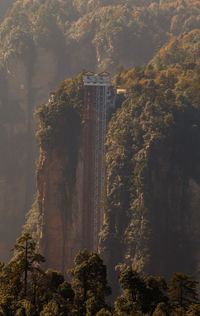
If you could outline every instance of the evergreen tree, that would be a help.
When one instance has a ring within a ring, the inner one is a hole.
[[[147,308],[150,312],[150,314],[151,316],[158,305],[159,305],[163,307],[163,309],[167,310],[167,304],[168,300],[167,293],[167,285],[165,280],[164,279],[164,278],[157,276],[150,276],[145,278],[146,288],[145,294],[145,298],[144,302],[146,302],[146,310]],[[165,305],[165,309],[164,307]]]
[[[16,244],[12,250],[14,250],[15,254],[12,260],[7,264],[1,264],[0,269],[0,307],[5,315],[33,315],[31,310],[35,310],[35,306],[36,288],[39,287],[40,278],[35,279],[35,283],[32,282],[37,271],[38,275],[43,274],[39,267],[40,263],[44,261],[44,257],[37,253],[36,249],[36,245],[29,233],[25,233],[18,239]]]
[[[111,289],[107,283],[107,279],[106,266],[104,265],[102,260],[97,253],[93,253],[89,254],[87,250],[84,250],[79,252],[75,259],[75,267],[68,272],[73,278],[72,283],[72,287],[74,291],[75,295],[74,300],[74,312],[81,316],[86,315],[94,315],[103,308],[106,307],[105,297],[111,294]]]
[[[13,261],[18,267],[19,270],[21,275],[24,275],[24,297],[28,296],[27,295],[28,277],[28,272],[33,271],[35,266],[39,266],[39,264],[45,261],[44,257],[40,254],[36,252],[36,244],[35,242],[29,233],[24,233],[21,237],[17,239],[17,242],[13,249],[15,250],[15,257]]]
[[[144,298],[146,290],[146,285],[143,277],[142,277],[135,271],[134,271],[129,267],[127,267],[127,268],[120,272],[119,279],[120,285],[123,290],[124,291],[122,296],[118,297],[115,303],[115,311],[116,315],[140,315],[140,313],[144,312],[145,306],[144,302]]]
[[[168,299],[166,294],[167,286],[165,280],[161,277],[151,276],[147,277],[141,276],[135,271],[128,267],[120,272],[119,280],[121,287],[124,291],[123,295],[119,297],[116,301],[115,306],[115,310],[118,316],[122,313],[126,313],[123,315],[139,315],[145,313],[149,313],[149,315],[152,315],[158,304],[162,302],[167,304]]]
[[[168,292],[171,303],[175,306],[185,310],[189,307],[188,306],[199,301],[198,298],[197,291],[196,287],[197,287],[198,282],[194,280],[192,275],[189,275],[178,272],[176,272],[170,280],[169,283],[169,292]]]

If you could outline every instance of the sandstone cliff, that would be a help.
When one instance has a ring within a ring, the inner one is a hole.
[[[82,215],[81,211],[83,176],[83,164],[81,142],[81,116],[83,97],[82,77],[80,76],[75,79],[63,81],[56,91],[55,98],[42,106],[37,111],[37,115],[39,119],[39,124],[37,128],[37,138],[40,145],[40,154],[37,166],[37,196],[33,208],[30,212],[26,225],[26,228],[34,233],[40,245],[40,249],[45,256],[47,262],[47,266],[65,273],[72,265],[74,257],[81,248],[82,242],[81,238],[82,226]]]
[[[10,59],[6,66],[1,72],[1,109],[7,105],[6,110],[4,108],[4,114],[1,118],[2,141],[1,144],[2,151],[0,177],[1,195],[0,214],[2,219],[1,223],[0,254],[1,259],[7,260],[10,254],[9,250],[15,241],[16,237],[20,234],[21,228],[24,223],[24,218],[33,201],[33,195],[35,190],[34,171],[35,161],[37,154],[34,132],[33,112],[36,105],[46,101],[49,92],[51,88],[57,81],[57,65],[54,54],[42,48],[38,48],[34,53],[34,58],[29,66],[22,58],[14,58]]]
[[[40,249],[45,256],[47,262],[47,266],[62,272],[66,273],[68,269],[72,267],[74,258],[76,254],[81,248],[82,242],[81,238],[82,220],[81,208],[82,180],[83,165],[80,153],[75,174],[75,182],[74,187],[69,182],[68,176],[69,178],[70,153],[68,148],[58,147],[53,150],[48,155],[42,152],[40,153],[37,176],[37,189],[39,193],[38,200],[39,211],[41,215],[41,222]]]

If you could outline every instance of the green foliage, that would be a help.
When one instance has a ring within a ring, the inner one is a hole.
[[[28,278],[28,273],[29,271],[33,271],[35,265],[39,265],[41,263],[45,261],[44,257],[35,251],[36,245],[31,236],[29,233],[24,233],[21,237],[17,239],[17,243],[14,247],[15,253],[15,258],[13,262],[16,267],[18,268],[19,274],[19,275],[23,275],[24,273],[24,292],[23,294],[26,299],[27,294]]]
[[[32,238],[27,232],[18,239],[16,244],[13,249],[15,252],[15,256],[7,265],[1,264],[0,281],[0,305],[3,312],[7,315],[12,315],[16,313],[16,315],[33,315],[36,293],[36,284],[32,284],[33,276],[36,272],[41,275],[41,272],[39,267],[40,263],[44,262],[44,258],[40,254],[35,251],[35,243]]]
[[[16,55],[20,57],[31,55],[32,52],[40,46],[52,51],[59,62],[60,59],[68,63],[69,70],[73,73],[79,69],[73,62],[74,52],[80,65],[94,68],[97,64],[101,70],[102,68],[113,69],[120,64],[128,65],[137,64],[142,64],[152,58],[154,53],[174,35],[185,34],[195,29],[199,29],[199,14],[200,10],[199,1],[192,2],[188,0],[184,1],[184,6],[179,2],[172,0],[167,2],[167,4],[163,1],[158,2],[147,0],[142,1],[134,0],[127,0],[124,2],[110,0],[100,1],[65,1],[61,0],[57,1],[47,0],[41,2],[37,0],[33,1],[20,0],[15,2],[5,18],[0,29],[0,34],[2,49],[0,48],[5,61]],[[87,46],[87,54],[84,54],[85,48]],[[4,11],[5,4],[1,3]],[[179,53],[176,58],[183,56]],[[71,69],[72,62],[74,69]]]
[[[172,38],[169,42],[165,44],[162,48],[155,56],[152,61],[152,64],[156,64],[157,66],[162,67],[176,65],[181,64],[184,68],[185,69],[193,69],[197,63],[195,62],[199,62],[199,47],[200,33],[199,29],[194,29],[189,32],[176,38]]]
[[[39,143],[44,150],[50,149],[56,146],[64,145],[71,150],[72,154],[76,152],[80,139],[81,121],[81,115],[83,100],[83,87],[82,78],[81,74],[75,79],[68,79],[62,82],[58,87],[55,95],[55,99],[41,106],[36,110],[36,114],[39,119],[39,125],[36,134]]]
[[[123,315],[124,312],[126,316],[127,315],[131,315],[132,312],[134,315],[138,315],[148,313],[152,315],[157,306],[162,303],[166,303],[168,299],[166,294],[167,286],[166,282],[163,278],[159,277],[152,276],[146,277],[140,275],[129,267],[128,267],[120,272],[119,281],[120,285],[123,290],[122,296],[118,297],[115,303],[115,309],[116,315]]]
[[[200,115],[199,74],[197,61],[193,69],[179,65],[167,67],[160,69],[151,65],[140,68],[136,68],[119,73],[117,79],[123,88],[127,88],[127,96],[121,108],[113,115],[108,127],[106,143],[106,163],[107,173],[106,178],[107,188],[105,202],[105,222],[101,235],[101,251],[108,263],[108,269],[113,273],[111,277],[114,281],[114,266],[120,263],[125,262],[131,265],[138,271],[145,271],[149,273],[159,273],[168,277],[174,267],[187,267],[188,271],[196,271],[197,263],[193,255],[196,250],[192,249],[193,240],[199,240],[199,235],[189,228],[188,219],[193,217],[192,198],[188,195],[189,179],[194,179],[198,184],[200,180],[199,165],[200,151],[197,145],[200,140]],[[174,244],[174,240],[179,240],[178,244]],[[189,255],[185,259],[185,252]],[[161,259],[162,263],[157,266]]]
[[[83,250],[76,255],[75,262],[75,268],[71,269],[69,272],[73,279],[72,282],[72,287],[74,291],[75,295],[74,300],[76,308],[78,315],[87,315],[89,316],[94,315],[98,312],[103,308],[107,306],[105,302],[105,297],[111,294],[111,289],[107,284],[106,267],[103,263],[102,259],[95,253],[90,254],[87,250]]]
[[[119,280],[121,287],[124,291],[123,295],[117,298],[116,302],[115,303],[115,309],[116,315],[120,315],[124,313],[124,315],[134,315],[141,312],[145,312],[146,311],[142,309],[145,307],[145,303],[144,299],[145,295],[145,283],[142,277],[140,277],[138,273],[134,271],[130,268],[127,268],[121,272],[120,275]]]
[[[15,255],[11,261],[7,264],[0,263],[0,314],[8,316],[16,315],[21,316],[27,315],[28,316],[51,315],[65,315],[72,310],[74,294],[70,283],[64,280],[63,275],[59,272],[48,269],[45,273],[40,267],[40,263],[44,262],[44,257],[35,251],[35,242],[29,234],[26,233],[18,239],[16,244],[13,249],[15,250]]]
[[[13,16],[12,14],[6,18],[0,27],[0,38],[1,40],[0,55],[3,62],[8,64],[12,58],[21,57],[28,68],[32,67],[34,59],[34,44],[33,37],[31,31],[31,26],[30,21],[27,16],[20,10],[18,13],[17,10]],[[4,67],[4,64],[0,65]]]
[[[56,15],[53,11],[53,7],[48,7],[46,3],[46,5],[39,8],[39,10],[36,22],[34,33],[34,39],[36,43],[37,46],[43,47],[49,50],[49,49],[53,51],[58,58],[63,50],[65,50],[65,39],[57,21]],[[59,53],[58,50],[58,46],[59,48]]]
[[[186,309],[192,304],[198,303],[197,286],[198,282],[193,279],[193,276],[180,273],[176,272],[178,273],[174,273],[173,277],[170,279],[169,284],[169,297],[172,303],[176,306]]]
[[[63,276],[60,272],[50,269],[43,271],[38,265],[45,259],[34,251],[35,243],[29,234],[24,234],[18,240],[14,248],[16,252],[15,256],[8,264],[0,263],[0,315],[5,316],[67,316],[135,316],[194,316],[199,315],[199,304],[196,298],[196,292],[195,288],[198,282],[192,280],[192,277],[181,273],[175,273],[169,282],[169,290],[167,294],[167,285],[165,281],[162,277],[141,275],[129,267],[123,268],[119,275],[119,282],[123,291],[122,295],[117,298],[113,306],[108,306],[105,301],[106,297],[111,294],[111,288],[107,285],[106,272],[106,267],[97,253],[90,253],[86,250],[79,251],[75,259],[75,267],[68,272],[72,278],[71,283],[64,280]],[[179,303],[174,305],[177,295],[177,290],[182,285],[183,303],[183,309]],[[25,286],[23,274],[28,266],[27,284]]]

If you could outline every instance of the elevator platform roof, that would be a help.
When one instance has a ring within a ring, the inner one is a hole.
[[[83,81],[85,86],[108,86],[110,77],[109,73],[105,72],[104,72],[97,74],[96,74],[92,72],[85,72],[83,76]]]

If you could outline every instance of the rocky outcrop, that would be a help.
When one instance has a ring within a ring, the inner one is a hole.
[[[82,217],[81,211],[82,187],[82,179],[83,165],[80,153],[76,171],[76,178],[74,187],[68,184],[67,173],[69,165],[69,151],[65,148],[61,147],[53,150],[48,156],[42,152],[40,154],[37,177],[38,203],[42,218],[42,232],[40,248],[45,257],[47,262],[47,266],[62,272],[66,273],[69,268],[72,267],[74,257],[81,248],[82,239],[81,241]]]
[[[55,97],[45,104],[39,107],[37,111],[38,120],[37,137],[40,147],[40,153],[37,165],[37,193],[34,205],[27,218],[26,228],[34,234],[37,239],[41,251],[46,259],[46,266],[55,269],[64,273],[72,266],[75,255],[81,249],[82,223],[83,222],[81,209],[82,203],[83,181],[83,164],[81,142],[81,115],[83,99],[82,76],[78,76],[75,80],[69,79],[64,81],[57,87]]]
[[[8,260],[10,253],[10,249],[19,235],[24,224],[25,215],[30,208],[32,203],[35,190],[35,181],[34,170],[37,153],[34,131],[34,126],[33,113],[35,106],[47,100],[49,91],[55,86],[57,78],[57,64],[53,53],[44,49],[40,48],[35,51],[34,58],[31,65],[27,65],[25,61],[19,58],[10,59],[9,62],[2,72],[1,97],[1,105],[7,104],[7,108],[4,112],[5,120],[3,116],[1,123],[2,135],[3,143],[1,143],[2,150],[0,174],[1,196],[0,210],[1,222],[0,228],[1,232],[0,239],[0,260]]]

